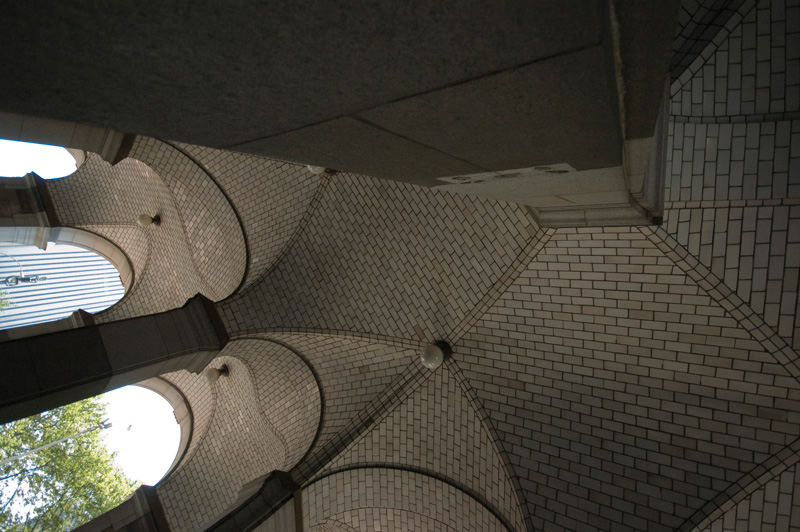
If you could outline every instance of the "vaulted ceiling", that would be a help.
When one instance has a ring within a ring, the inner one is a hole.
[[[185,104],[157,100],[141,115],[137,83],[178,83],[177,74],[147,68],[147,40],[170,28],[157,26],[126,48],[101,52],[136,55],[135,65],[105,64],[107,75],[149,73],[126,92],[63,107],[4,89],[5,110],[101,124],[134,133],[125,159],[113,166],[92,155],[73,177],[46,185],[61,221],[105,236],[128,254],[136,274],[134,287],[124,301],[95,318],[105,323],[174,308],[198,291],[213,300],[231,340],[213,364],[228,364],[232,374],[211,387],[199,376],[182,370],[162,376],[183,392],[194,416],[193,438],[178,468],[155,488],[171,531],[230,530],[234,520],[257,511],[253,496],[274,469],[289,473],[307,531],[476,530],[734,531],[748,521],[765,530],[785,530],[798,519],[800,428],[800,324],[797,319],[800,266],[800,2],[744,0],[736,3],[683,1],[672,56],[663,174],[663,225],[550,227],[525,206],[411,183],[420,160],[389,144],[375,160],[347,139],[380,144],[380,134],[353,133],[343,117],[376,106],[369,98],[388,97],[370,85],[379,69],[350,91],[336,84],[334,74],[346,67],[325,57],[308,59],[327,75],[308,80],[308,98],[295,95],[297,124],[273,117],[287,89],[262,81],[227,87],[187,87]],[[336,43],[336,31],[384,35],[390,46],[350,50],[366,64],[379,65],[407,56],[421,63],[412,101],[369,110],[371,127],[387,117],[437,137],[402,106],[426,105],[435,127],[437,112],[460,119],[442,103],[462,101],[425,85],[438,60],[459,66],[465,78],[489,76],[471,70],[467,46],[437,43],[430,31],[418,58],[407,34],[392,36],[389,15],[454,25],[485,50],[495,72],[535,62],[524,48],[508,50],[504,38],[481,43],[469,22],[430,6],[427,12],[389,13],[371,28],[344,16],[340,28],[318,27],[315,10],[307,12],[304,27],[276,16],[270,41],[303,48],[322,38]],[[482,25],[505,24],[514,43],[523,32],[540,47],[552,37],[554,50],[592,49],[594,10],[608,7],[601,1],[578,9],[541,5],[542,21],[575,21],[576,32],[553,37],[546,26],[485,7]],[[300,162],[360,162],[404,170],[386,180],[354,172],[313,174],[303,165],[262,156],[269,145],[280,154],[295,154],[336,145],[337,155]],[[255,75],[223,63],[237,50],[249,61],[264,56],[245,28],[229,48],[208,51],[210,65],[185,64],[187,71],[220,68],[238,82]],[[434,372],[419,364],[419,349],[439,338],[453,345],[453,356]],[[267,531],[295,510],[279,502],[261,512],[250,529]],[[133,223],[143,208],[164,213],[161,227],[146,231]],[[234,124],[223,111],[247,104],[253,128]],[[155,66],[193,57],[180,38],[172,55],[153,57]],[[198,126],[169,138],[172,113]],[[310,142],[303,131],[344,121]],[[619,136],[604,154],[620,158],[626,137]],[[280,46],[269,57],[279,74],[292,71],[280,60]],[[107,27],[92,27],[104,39],[121,24],[113,17]],[[186,6],[182,18],[207,16],[206,8]],[[530,88],[523,71],[510,70],[517,88]],[[248,99],[239,93],[263,86],[268,97]],[[350,111],[323,114],[331,100]]]

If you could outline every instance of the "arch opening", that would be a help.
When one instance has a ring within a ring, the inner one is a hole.
[[[192,430],[192,416],[181,393],[168,382],[157,377],[28,417],[0,425],[0,503],[7,511],[0,513],[0,528],[6,529],[6,524],[14,529],[35,523],[60,529],[65,523],[72,529],[120,505],[142,485],[154,486],[173,469],[184,453]]]
[[[118,302],[126,292],[119,269],[102,254],[72,242],[49,241],[45,250],[30,244],[0,245],[0,300],[4,302],[0,308],[0,330],[22,327],[63,319],[80,309],[94,314]],[[131,277],[129,266],[126,278]]]
[[[131,478],[149,486],[154,486],[174,469],[187,448],[192,432],[192,416],[182,395],[173,386],[163,379],[153,378],[131,386],[127,386],[105,393],[102,397],[107,404],[108,416],[113,425],[105,434],[108,447],[115,453],[115,463]]]
[[[74,173],[86,159],[86,153],[81,150],[64,148],[65,147],[12,140],[0,139],[0,177],[21,177],[34,172],[40,177],[47,180],[64,178]]]

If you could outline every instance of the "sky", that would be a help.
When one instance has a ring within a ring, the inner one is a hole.
[[[116,452],[115,463],[125,472],[128,477],[148,485],[154,485],[164,476],[176,456],[180,440],[180,427],[177,422],[172,408],[167,401],[158,394],[150,390],[135,386],[127,386],[104,394],[103,398],[107,403],[107,411],[112,427],[102,432],[110,451]]]
[[[155,392],[136,386],[128,386],[105,394],[104,399],[107,403],[108,416],[113,426],[102,433],[111,452],[116,453],[115,462],[131,479],[150,485],[157,483],[167,471],[177,453],[180,439],[180,428],[175,419],[173,410],[167,401]],[[19,177],[35,171],[43,179],[60,178],[74,173],[76,169],[75,160],[69,152],[61,147],[0,140],[0,177]]]
[[[35,172],[44,179],[56,179],[74,173],[76,169],[76,162],[72,155],[63,147],[45,145],[6,140],[0,140],[0,177],[21,177],[31,172]]]

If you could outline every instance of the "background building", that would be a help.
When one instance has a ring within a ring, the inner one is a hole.
[[[800,520],[800,436],[797,298],[800,273],[800,4],[796,1],[686,1],[643,6],[628,2],[536,2],[447,6],[437,2],[345,8],[331,2],[226,8],[198,3],[175,6],[11,6],[0,24],[11,45],[0,51],[10,76],[0,89],[0,133],[8,138],[49,142],[91,152],[76,174],[60,181],[3,181],[3,240],[36,245],[47,231],[77,228],[85,248],[104,246],[131,284],[121,302],[94,317],[81,317],[4,337],[0,413],[6,420],[127,383],[151,379],[182,413],[185,440],[173,470],[161,483],[87,526],[86,530],[445,530],[792,530]],[[453,355],[436,371],[420,365],[419,351],[440,338],[454,346]],[[209,385],[201,371],[225,365],[230,373]],[[135,220],[142,214],[160,215],[160,224],[142,228]],[[313,174],[305,164],[338,170]]]

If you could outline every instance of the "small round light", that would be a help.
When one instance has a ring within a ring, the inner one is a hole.
[[[215,368],[210,368],[205,371],[205,376],[209,384],[213,384],[218,381],[222,373],[219,369]]]
[[[138,218],[137,223],[142,227],[148,227],[153,224],[159,225],[161,220],[159,215],[152,216],[145,214],[141,214]]]
[[[320,175],[326,171],[326,168],[318,166],[308,165],[307,164],[307,168],[312,174],[316,175]]]
[[[212,385],[218,381],[221,376],[227,376],[230,372],[229,368],[226,364],[218,368],[208,368],[204,373],[207,380]]]
[[[436,369],[444,362],[445,358],[449,355],[451,350],[448,343],[441,341],[436,341],[438,342],[428,344],[423,350],[421,354],[421,361],[424,366],[431,369]]]

